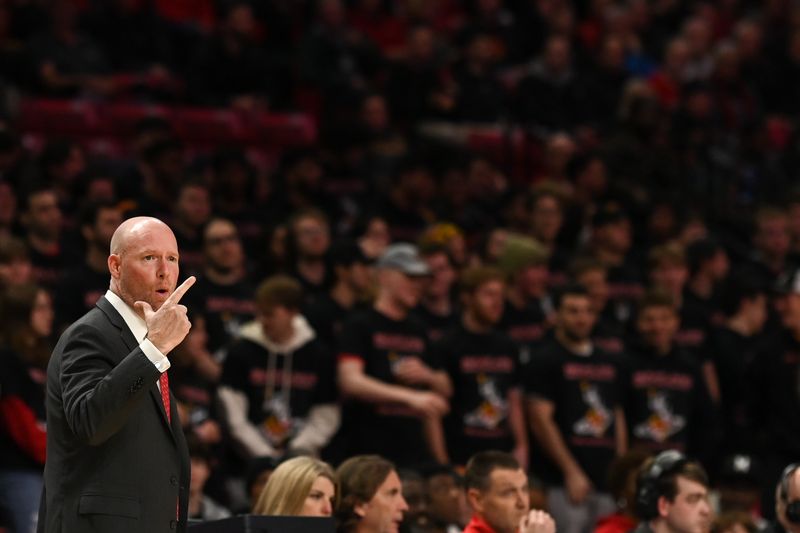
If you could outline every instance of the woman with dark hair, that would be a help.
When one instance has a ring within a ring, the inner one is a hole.
[[[45,404],[46,368],[51,352],[49,340],[52,331],[53,309],[50,295],[43,289],[31,284],[8,286],[2,298],[0,336],[0,444],[0,511],[10,523],[11,531],[28,532],[34,531],[42,487],[42,480],[46,446],[45,417]]]
[[[377,455],[362,455],[350,458],[341,464],[336,472],[336,505],[334,515],[337,521],[337,533],[372,533],[397,532],[403,519],[403,513],[409,509],[402,493],[402,485],[395,468],[391,462]]]

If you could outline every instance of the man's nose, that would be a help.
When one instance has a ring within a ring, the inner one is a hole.
[[[526,500],[525,495],[523,492],[519,491],[516,494],[516,506],[521,509],[527,507],[527,504]]]
[[[408,510],[409,508],[407,502],[403,496],[401,494],[400,499],[400,504],[399,509],[404,512]]]

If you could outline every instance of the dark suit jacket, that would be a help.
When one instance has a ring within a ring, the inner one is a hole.
[[[106,532],[154,533],[186,530],[190,468],[189,455],[177,412],[175,398],[171,398],[171,428],[156,384],[160,374],[142,351],[121,316],[104,296],[95,307],[64,332],[54,350],[48,369],[46,406],[47,410],[47,454],[44,489],[38,529],[39,533]]]

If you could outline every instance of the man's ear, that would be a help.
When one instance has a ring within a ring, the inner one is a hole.
[[[121,263],[120,256],[116,254],[110,254],[107,260],[107,264],[112,278],[114,279],[118,279],[120,274],[120,267]]]
[[[483,497],[482,492],[475,488],[471,488],[467,490],[467,499],[470,506],[475,513],[482,514],[484,510],[483,501]]]
[[[669,512],[670,508],[672,504],[665,496],[660,496],[657,501],[657,508],[659,517],[663,518],[667,516]]]
[[[356,504],[353,508],[353,512],[360,518],[364,518],[365,514],[366,516],[367,509],[369,505],[367,502],[363,502],[365,503],[360,503]]]

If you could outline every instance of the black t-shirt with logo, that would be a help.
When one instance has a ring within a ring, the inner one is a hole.
[[[508,393],[512,390],[521,386],[517,346],[508,336],[498,331],[483,333],[472,333],[460,324],[447,332],[432,348],[435,358],[442,363],[452,380],[454,389],[451,401],[451,411],[444,421],[450,461],[464,465],[473,454],[483,450],[494,449],[510,452],[514,444],[509,421]]]
[[[568,448],[594,485],[602,491],[605,487],[607,470],[616,453],[616,431],[615,408],[622,405],[624,398],[624,372],[618,356],[612,356],[594,348],[590,355],[578,355],[568,350],[558,341],[554,340],[543,346],[532,360],[526,374],[525,385],[529,397],[546,399],[554,403],[554,420]],[[543,465],[542,474],[547,481],[558,484],[562,482],[561,475],[552,464]]]
[[[691,355],[677,347],[665,355],[658,355],[643,345],[633,345],[628,361],[628,398],[626,402],[626,419],[630,438],[629,443],[631,447],[641,447],[655,452],[672,448],[686,452],[699,458],[706,459],[718,435],[717,419],[698,364]]]
[[[338,345],[339,361],[355,359],[363,363],[366,375],[388,384],[403,385],[396,379],[393,367],[405,357],[415,356],[420,358],[429,366],[438,370],[441,366],[430,357],[425,326],[410,316],[403,320],[393,320],[372,308],[354,315],[346,321]],[[430,454],[424,437],[422,420],[405,405],[382,402],[368,403],[360,401],[350,401],[345,406],[343,425],[347,435],[349,454],[379,454],[403,466],[420,464],[430,460]]]
[[[201,276],[186,295],[184,302],[191,310],[200,314],[205,318],[208,335],[208,348],[212,353],[218,350],[237,337],[240,327],[255,316],[255,305],[254,298],[255,288],[247,281],[240,281],[230,285],[218,285],[205,276]]]

